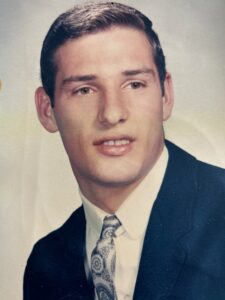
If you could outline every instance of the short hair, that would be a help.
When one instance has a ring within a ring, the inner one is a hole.
[[[106,30],[113,26],[117,26],[130,27],[142,31],[148,39],[153,51],[153,58],[158,72],[162,93],[164,96],[164,84],[166,73],[165,57],[163,53],[157,33],[153,30],[151,20],[134,8],[115,2],[102,2],[98,3],[90,3],[75,6],[58,17],[51,26],[44,40],[41,53],[40,68],[41,66],[41,76],[42,84],[47,94],[50,98],[52,107],[54,107],[54,99],[55,81],[57,70],[57,65],[55,61],[55,54],[58,48],[70,40],[76,39],[82,36],[101,31]]]

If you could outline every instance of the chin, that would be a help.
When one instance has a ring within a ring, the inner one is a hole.
[[[96,179],[96,183],[100,186],[110,188],[115,188],[126,187],[135,183],[135,180],[129,179],[131,178],[121,179],[117,179],[109,178],[104,180],[98,179],[100,180]]]
[[[120,172],[113,173],[111,172],[112,173],[102,174],[104,173],[98,174],[94,174],[96,175],[92,177],[96,183],[102,186],[109,187],[119,187],[131,185],[139,181],[142,177],[140,173],[136,171],[134,172],[127,170],[127,172],[121,172],[121,169]]]

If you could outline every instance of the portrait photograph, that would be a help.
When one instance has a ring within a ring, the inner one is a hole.
[[[225,300],[225,39],[225,0],[120,0],[116,1],[48,0],[2,0],[0,4],[0,257],[0,298],[11,300]]]

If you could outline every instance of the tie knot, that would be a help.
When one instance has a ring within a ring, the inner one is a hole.
[[[101,233],[101,237],[99,238],[103,239],[115,237],[115,231],[120,227],[121,223],[118,218],[114,215],[110,216],[106,216],[103,221],[102,231]]]

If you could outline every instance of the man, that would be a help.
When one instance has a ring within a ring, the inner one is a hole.
[[[169,118],[173,107],[173,92],[171,75],[166,71],[164,55],[157,34],[153,31],[151,21],[138,11],[122,4],[108,2],[75,7],[58,17],[51,27],[44,41],[41,56],[41,74],[43,86],[37,89],[35,98],[38,115],[41,123],[50,132],[59,131],[79,187],[83,206],[74,212],[62,227],[42,239],[35,245],[27,264],[24,281],[24,299],[65,299],[140,299],[225,300],[225,174],[224,170],[202,163],[168,141],[164,142],[163,122]]]

